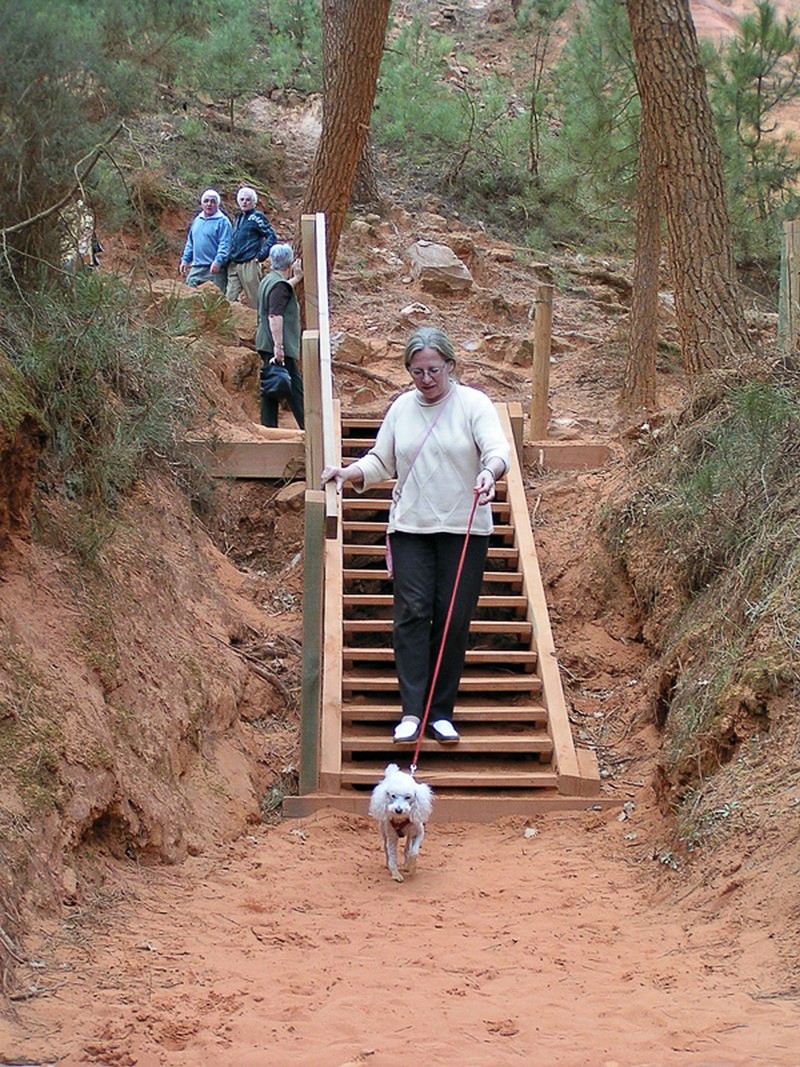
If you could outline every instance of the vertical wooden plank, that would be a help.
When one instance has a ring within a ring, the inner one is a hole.
[[[325,511],[324,492],[315,488],[305,492],[304,592],[301,745],[299,787],[301,795],[317,791],[319,778],[320,715],[322,652],[322,624],[324,600],[324,574],[323,561],[325,541],[324,533]]]
[[[553,286],[543,284],[537,288],[534,333],[534,348],[532,372],[532,394],[530,414],[530,431],[532,440],[541,440],[546,439],[549,419],[549,374],[551,347]]]
[[[315,330],[304,330],[302,340],[302,369],[304,388],[305,412],[305,475],[307,487],[315,489],[320,488],[320,478],[323,464],[322,435],[322,423],[319,350],[319,333]]]
[[[797,349],[800,338],[800,220],[791,220],[783,222],[783,239],[781,261],[779,305],[778,339],[781,352],[785,355],[789,355]]]
[[[509,402],[508,407],[509,415],[517,457],[521,466],[524,462],[524,417],[521,403],[517,402]]]
[[[336,433],[333,415],[333,387],[328,287],[325,214],[320,212],[316,216],[316,259],[318,283],[318,299],[320,368],[322,411],[323,465],[339,465],[341,460],[336,448]],[[339,503],[333,482],[326,485],[326,537],[337,537]]]
[[[316,229],[316,215],[304,214],[301,219],[302,257],[304,276],[303,281],[305,309],[305,322],[308,329],[317,330],[319,325],[318,275]]]
[[[322,676],[319,785],[322,792],[339,794],[342,763],[342,688],[344,631],[342,618],[343,576],[342,530],[340,524],[335,538],[325,538],[325,595],[322,646]],[[341,453],[341,409],[338,401],[333,405],[336,431],[336,447]]]

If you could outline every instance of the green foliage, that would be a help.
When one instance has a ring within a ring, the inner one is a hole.
[[[463,115],[460,105],[447,83],[448,59],[452,50],[452,40],[424,29],[420,20],[415,20],[403,29],[390,48],[385,51],[381,67],[372,128],[376,141],[383,146],[400,151],[412,167],[421,170],[433,165],[440,166],[443,159],[458,142],[463,126]]]
[[[156,316],[146,321],[128,290],[111,278],[86,271],[76,277],[73,289],[41,291],[34,306],[24,306],[6,297],[0,346],[25,382],[51,438],[44,477],[51,488],[69,499],[77,499],[105,511],[113,507],[116,497],[130,488],[150,463],[172,457],[194,410],[194,374],[190,350],[173,340],[170,323]]]
[[[26,418],[41,426],[41,415],[36,408],[26,381],[0,347],[0,425],[12,438]]]
[[[145,103],[141,90],[154,87],[156,80],[165,83],[174,82],[188,60],[194,40],[203,34],[217,11],[224,15],[225,0],[216,4],[208,0],[123,0],[80,0],[78,5],[94,19],[101,37],[102,54],[130,76],[134,91],[138,86],[140,106]]]
[[[199,40],[192,43],[189,60],[182,80],[193,91],[208,95],[225,103],[231,132],[235,130],[235,104],[240,97],[261,91],[267,84],[267,72],[259,59],[260,45],[257,20],[252,18],[252,5],[246,0],[228,0],[218,12],[207,33]]]
[[[58,201],[75,182],[74,169],[110,124],[102,117],[89,126],[89,113],[105,114],[106,98],[95,73],[98,56],[97,34],[90,18],[63,0],[44,5],[31,0],[1,1],[0,8],[4,42],[3,61],[0,65],[0,217],[8,227],[40,213]],[[59,262],[59,237],[52,217],[8,237],[3,248],[5,276],[10,266],[22,276],[38,275],[42,259]]]
[[[523,94],[504,76],[479,72],[470,59],[453,53],[453,41],[415,21],[403,27],[384,54],[372,128],[376,142],[392,150],[393,161],[418,184],[443,192],[462,210],[520,243],[546,249],[554,240],[579,243],[608,242],[608,221],[627,221],[626,207],[616,207],[609,195],[610,182],[600,183],[589,162],[576,166],[574,150],[590,127],[576,123],[562,139],[565,118],[555,114],[553,101],[567,98],[569,83],[553,82],[547,64],[549,36],[564,6],[558,1],[530,4],[520,10],[521,44],[516,67],[532,72]],[[610,157],[609,144],[602,141],[611,119],[606,116],[604,126],[598,117],[591,128],[593,151],[605,161]],[[615,133],[624,159],[625,181],[630,181],[631,153],[628,142],[634,135],[627,129]],[[611,53],[610,49],[597,55],[597,78],[587,82],[585,97],[590,100]],[[534,107],[537,111],[535,135],[532,131]],[[575,67],[586,60],[575,56]],[[614,192],[625,183],[618,178]]]
[[[320,0],[268,0],[266,7],[265,55],[273,86],[294,89],[305,92],[319,92],[322,87],[322,28],[320,8]]]
[[[576,19],[555,71],[560,103],[558,135],[552,145],[555,165],[566,181],[571,173],[575,196],[594,214],[599,214],[609,219],[620,218],[635,200],[638,153],[639,108],[629,27],[624,6],[615,0],[591,0]]]
[[[787,17],[780,22],[774,7],[766,0],[757,0],[754,13],[742,19],[735,37],[720,51],[706,50],[710,94],[715,111],[725,163],[732,215],[743,256],[775,256],[779,241],[779,223],[781,212],[788,206],[794,210],[798,202],[796,186],[800,171],[800,164],[789,136],[780,132],[777,116],[780,109],[800,98],[800,40],[796,20]]]

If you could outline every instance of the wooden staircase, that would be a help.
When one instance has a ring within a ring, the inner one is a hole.
[[[434,787],[434,818],[440,821],[482,821],[512,814],[603,805],[595,754],[575,748],[560,680],[518,459],[513,446],[511,468],[498,485],[492,508],[495,526],[454,716],[462,740],[455,746],[443,746],[431,739],[422,740],[417,777]],[[285,815],[304,815],[325,806],[365,813],[369,794],[390,761],[407,770],[415,745],[393,745],[392,728],[401,715],[392,644],[392,586],[386,569],[385,532],[393,483],[384,483],[364,493],[344,492],[338,536],[326,543],[322,705],[319,738],[319,786],[316,792],[284,799]],[[363,454],[373,442],[378,420],[344,417],[341,426],[341,454],[344,463]],[[512,424],[505,404],[497,409],[512,444]]]

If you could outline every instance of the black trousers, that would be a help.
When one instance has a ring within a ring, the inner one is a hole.
[[[304,397],[303,382],[297,360],[290,356],[286,355],[283,360],[291,378],[291,391],[288,398],[290,408],[299,427],[304,429]],[[273,397],[266,397],[261,395],[261,424],[265,426],[274,427],[278,426],[279,401]],[[272,353],[259,351],[264,367],[272,357]]]
[[[447,533],[419,534],[396,532],[390,535],[394,578],[394,610],[393,641],[403,714],[422,717],[442,640],[442,636],[464,541],[464,535]],[[429,723],[444,718],[451,720],[463,669],[470,625],[480,591],[488,548],[489,536],[471,534],[469,541],[431,704]]]

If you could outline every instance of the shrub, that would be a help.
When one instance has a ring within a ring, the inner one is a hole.
[[[112,278],[88,271],[79,274],[69,290],[50,289],[39,293],[35,305],[26,306],[6,297],[0,333],[0,346],[23,380],[47,430],[49,441],[43,478],[50,490],[104,511],[112,510],[117,496],[130,488],[149,464],[175,458],[183,433],[194,413],[194,368],[190,347],[174,342],[171,325],[158,317],[146,321],[130,292]]]

